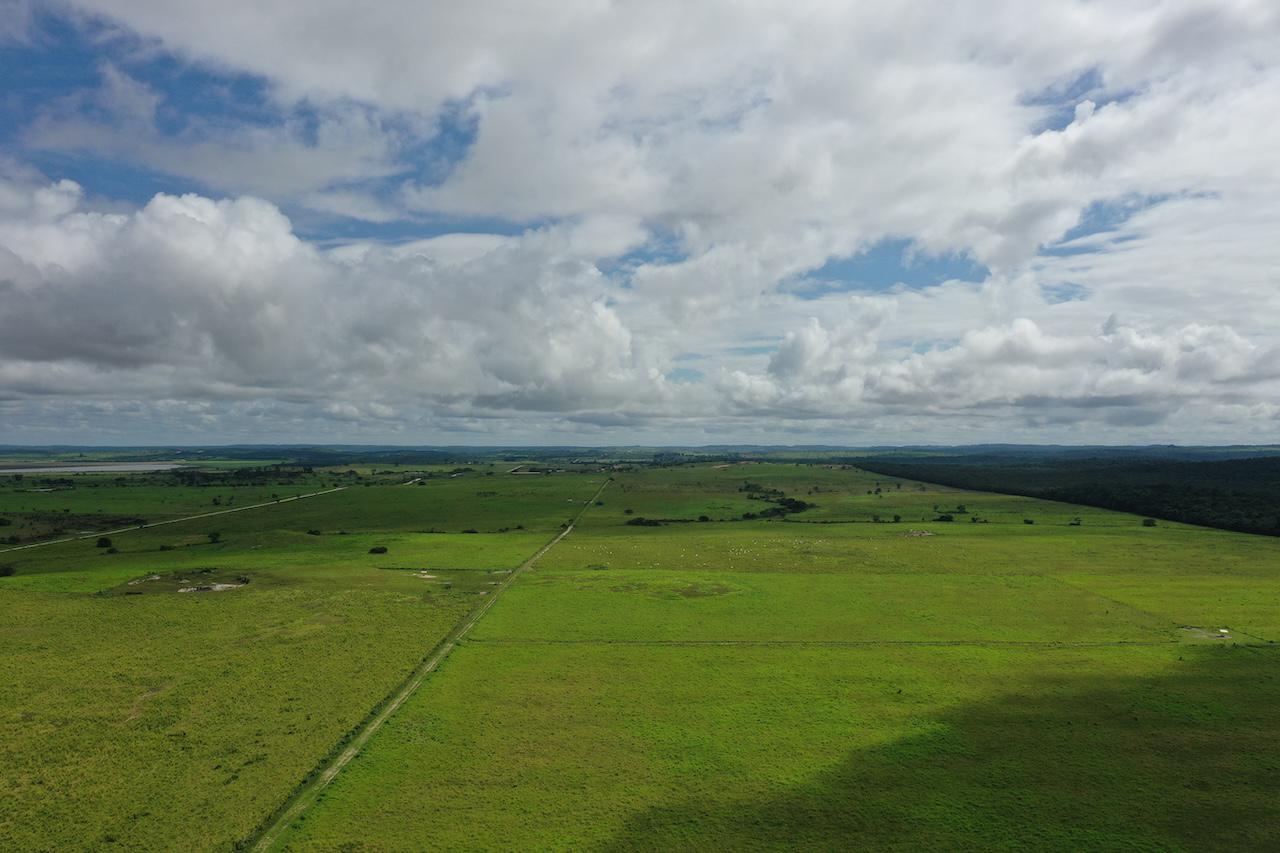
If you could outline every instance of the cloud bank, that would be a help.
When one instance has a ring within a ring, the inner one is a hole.
[[[5,37],[35,55],[48,50],[52,22],[92,36],[84,85],[37,98],[6,142],[0,191],[0,440],[136,440],[657,441],[1272,441],[1280,421],[1280,179],[1272,153],[1280,147],[1280,14],[1270,2],[1147,2],[965,5],[919,2],[869,9],[840,4],[448,4],[165,4],[107,0],[30,8]],[[934,281],[906,284],[924,260],[944,271]],[[163,185],[133,201],[119,186]]]

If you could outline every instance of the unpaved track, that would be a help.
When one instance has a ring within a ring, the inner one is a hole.
[[[893,646],[926,647],[979,647],[1078,648],[1147,647],[1185,644],[1180,639],[1154,640],[1078,641],[994,640],[726,640],[609,639],[517,638],[488,638],[473,640],[473,642],[494,645],[581,645],[658,646],[684,647],[689,646],[798,647],[870,647]]]
[[[315,497],[345,490],[346,485],[317,492],[293,496],[256,504],[215,511],[110,530],[99,531],[1,549],[0,553],[11,552],[84,539],[121,534],[127,532],[239,512]]]
[[[610,481],[606,478],[597,490],[583,505],[568,526],[508,575],[471,613],[452,629],[410,676],[402,686],[379,706],[379,710],[356,730],[346,747],[336,754],[325,759],[309,781],[296,791],[256,834],[250,837],[244,846],[256,851],[274,850],[291,823],[316,801],[320,794],[359,752],[382,725],[421,685],[428,675],[434,671],[493,605],[505,590],[526,570],[571,532],[584,513],[593,505]]]

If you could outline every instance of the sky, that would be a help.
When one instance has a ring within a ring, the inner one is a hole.
[[[587,444],[1250,443],[1280,441],[1280,11],[1274,0],[902,0],[894,3],[725,0],[476,0],[466,3],[220,0],[0,0],[0,443],[198,443]]]

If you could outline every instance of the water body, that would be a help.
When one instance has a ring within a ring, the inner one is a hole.
[[[0,475],[15,474],[40,474],[44,473],[55,474],[78,473],[129,473],[165,471],[181,467],[180,463],[123,462],[125,463],[112,463],[69,465],[55,465],[39,467],[7,467],[0,464]]]

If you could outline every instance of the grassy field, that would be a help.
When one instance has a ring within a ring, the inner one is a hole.
[[[228,849],[247,836],[292,790],[508,572],[558,533],[573,499],[579,507],[601,480],[575,476],[501,479],[475,472],[408,485],[362,485],[300,501],[113,535],[110,548],[98,548],[94,538],[0,553],[0,648],[0,850]],[[182,506],[189,490],[133,475],[109,487],[120,506]]]
[[[1280,732],[1280,653],[1276,648],[1280,569],[1274,540],[1166,524],[1146,528],[1138,517],[992,494],[966,493],[822,466],[754,465],[624,472],[574,533],[509,590],[428,685],[408,702],[296,826],[282,847],[299,850],[462,849],[1258,849],[1280,832],[1280,752],[1268,746]],[[741,490],[745,481],[818,504],[785,520],[740,520],[762,505]],[[988,522],[931,520],[959,506]],[[663,527],[626,524],[636,518],[670,520]]]
[[[289,850],[539,849],[1262,849],[1280,830],[1280,554],[1274,539],[1143,520],[1132,515],[892,479],[833,464],[705,464],[620,471],[571,532],[513,584],[276,845]],[[302,491],[346,486],[331,494],[115,535],[108,549],[89,539],[0,554],[0,642],[0,849],[231,849],[261,823],[510,571],[558,534],[602,482],[603,473],[509,474],[514,462],[450,466],[315,470],[290,482]],[[103,508],[206,508],[211,491],[137,476],[97,488],[119,491]],[[787,499],[808,504],[801,511],[769,514]]]
[[[351,764],[296,834],[292,849],[1044,849],[1264,849],[1276,835],[1276,755],[1267,746],[1277,738],[1278,656],[1272,649],[1153,647],[1019,649],[1001,646],[856,648],[472,643],[455,655],[438,678],[385,727],[368,751]]]

